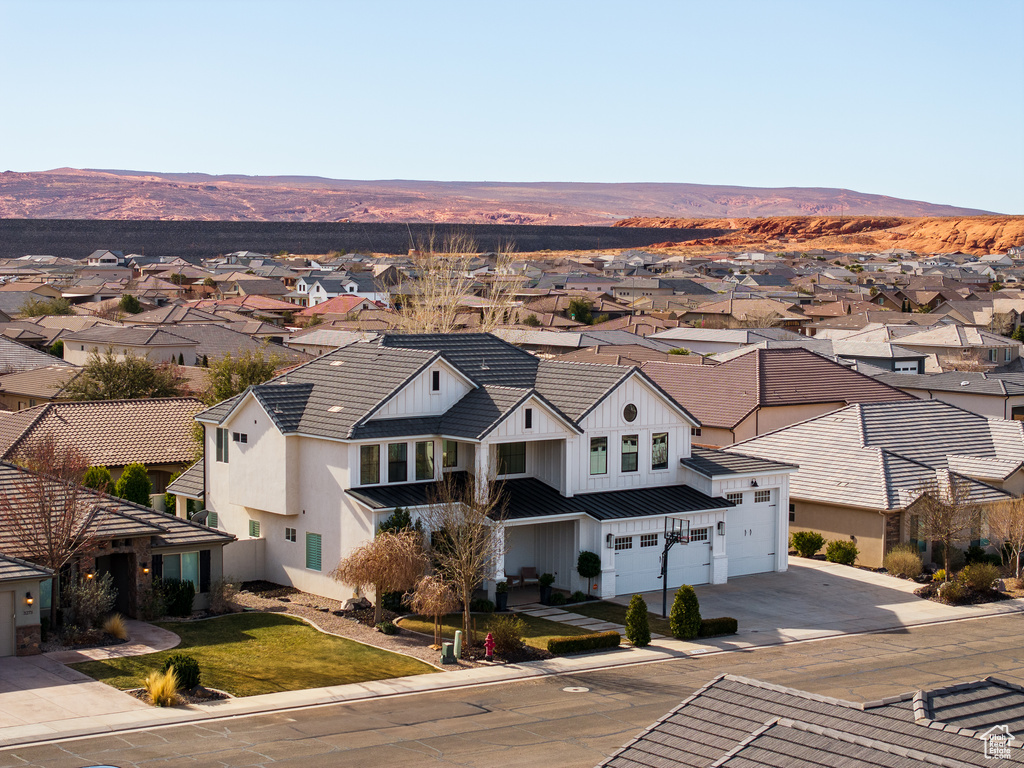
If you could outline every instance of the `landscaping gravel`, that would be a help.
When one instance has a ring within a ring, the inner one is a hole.
[[[429,648],[433,638],[403,630],[398,635],[386,635],[345,615],[336,615],[344,607],[344,602],[330,599],[267,583],[261,583],[256,587],[258,591],[241,591],[232,600],[240,608],[268,612],[278,612],[299,617],[308,621],[322,631],[386,650],[411,656],[448,671],[476,667],[483,664],[461,659],[454,665],[440,665],[440,652]]]

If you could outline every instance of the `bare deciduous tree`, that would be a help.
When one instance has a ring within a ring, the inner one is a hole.
[[[937,480],[919,489],[920,496],[907,510],[919,517],[919,535],[928,540],[941,543],[943,547],[944,567],[948,579],[950,575],[950,552],[953,547],[969,539],[972,531],[979,523],[980,507],[970,499],[970,482],[967,478],[945,471],[939,471]]]
[[[54,570],[51,605],[51,626],[56,626],[58,597],[61,593],[60,572],[75,556],[92,548],[95,542],[91,524],[97,509],[98,497],[80,485],[89,463],[76,448],[58,445],[54,435],[48,434],[27,446],[19,453],[19,461],[24,468],[17,478],[0,487],[0,529],[8,533],[14,542],[11,553]]]
[[[466,312],[465,298],[473,296],[478,279],[472,274],[472,263],[477,257],[478,249],[472,237],[465,233],[455,232],[438,244],[434,233],[409,256],[413,262],[411,276],[400,279],[390,290],[391,304],[399,309],[399,330],[408,333],[453,333],[459,329],[458,316]],[[510,312],[517,304],[514,297],[515,286],[513,281],[503,279],[493,281],[481,309],[480,323],[473,328],[478,332],[489,332],[499,325],[509,321]],[[499,276],[507,272],[512,259],[510,245],[499,252],[493,272]]]
[[[498,563],[505,552],[504,531],[504,520],[507,504],[499,486],[490,479],[460,482],[450,474],[438,483],[430,504],[423,517],[426,526],[432,535],[432,552],[435,568],[442,578],[451,583],[463,605],[463,630],[470,646],[474,642],[470,606],[473,593],[484,580],[495,577]]]
[[[451,586],[437,575],[429,575],[421,578],[417,583],[409,603],[412,610],[420,615],[433,617],[434,623],[434,645],[439,648],[441,643],[441,621],[442,617],[457,610],[459,606],[459,599],[452,590]]]
[[[765,312],[759,313],[748,312],[744,317],[742,325],[748,328],[772,328],[781,325],[783,319],[780,314],[771,310]]]
[[[414,532],[383,532],[372,540],[359,547],[341,561],[332,573],[334,579],[358,588],[370,587],[374,588],[374,624],[380,623],[382,615],[382,596],[388,592],[405,591],[413,587],[426,570],[429,560],[424,550],[421,536]]]
[[[989,538],[998,545],[1001,549],[1005,548],[1011,553],[1014,561],[1014,574],[1019,579],[1021,575],[1021,561],[1024,554],[1024,499],[1016,498],[994,506],[986,511],[986,518],[989,531]]]

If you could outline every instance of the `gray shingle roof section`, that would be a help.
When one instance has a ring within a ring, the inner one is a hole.
[[[682,465],[700,474],[710,478],[726,475],[778,472],[785,472],[799,468],[794,464],[788,464],[732,452],[694,446],[691,450],[691,457],[682,460]]]
[[[439,432],[452,436],[479,439],[531,394],[530,390],[487,385],[470,391],[440,419]]]
[[[536,375],[536,389],[572,420],[578,421],[618,384],[631,373],[631,368],[627,367],[545,360],[540,362]]]
[[[923,374],[900,374],[887,372],[874,377],[887,384],[903,389],[930,391],[963,392],[997,396],[1024,395],[1024,373],[1008,373],[998,374],[983,372],[954,372]]]
[[[180,495],[192,499],[199,499],[205,496],[205,473],[204,460],[200,459],[184,471],[173,481],[167,485],[167,492],[176,495]]]
[[[94,327],[75,332],[64,337],[67,341],[119,344],[131,346],[192,346],[196,344],[193,340],[180,335],[163,330],[144,326],[127,327],[123,326],[94,326]]]
[[[557,490],[534,478],[520,478],[502,482],[500,487],[507,503],[506,520],[585,514],[598,520],[680,514],[697,511],[728,508],[734,505],[724,499],[708,496],[688,486],[682,485],[593,493],[564,497]],[[413,507],[430,504],[436,483],[427,482],[352,488],[345,492],[373,510],[388,509],[398,506]]]
[[[280,431],[287,434],[298,430],[304,413],[308,405],[314,389],[314,384],[310,382],[287,384],[268,387],[253,387],[253,394],[268,413]]]
[[[61,359],[32,348],[13,340],[0,336],[0,369],[8,373],[22,372],[54,366],[63,366],[71,369],[75,369],[71,364],[65,362]]]
[[[448,361],[476,383],[482,385],[490,384],[514,388],[534,388],[540,362],[538,358],[490,334],[456,334],[452,335],[436,334],[388,334],[381,339],[381,347],[400,348],[440,352]]]
[[[0,554],[0,583],[7,581],[42,579],[48,578],[53,572],[49,569],[29,562],[16,557]]]
[[[916,720],[913,709],[906,705],[911,696],[862,705],[724,674],[706,685],[600,765],[616,768],[667,768],[674,766],[705,768],[712,766],[816,766],[909,768],[914,765],[973,766],[982,762],[982,741],[955,730],[930,727]],[[1014,751],[1011,764],[1021,764],[1020,750]]]
[[[922,692],[915,700],[915,706],[920,702],[917,713],[925,719],[976,731],[983,732],[996,725],[1006,725],[1013,734],[1024,733],[1024,687],[989,677],[985,679],[935,690]]]
[[[888,510],[902,509],[915,499],[921,489],[945,483],[942,474],[949,471],[990,479],[998,478],[1009,462],[1024,461],[1024,431],[1020,422],[988,419],[938,401],[914,401],[897,403],[867,403],[854,405],[735,444],[726,451],[794,463],[801,468],[789,479],[792,498]],[[981,503],[1005,499],[1010,495],[985,483],[970,480],[970,498]]]

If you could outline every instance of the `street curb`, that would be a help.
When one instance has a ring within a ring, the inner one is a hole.
[[[643,648],[624,647],[598,654],[492,666],[329,687],[260,695],[179,708],[116,713],[111,715],[80,719],[88,722],[78,726],[70,725],[52,731],[46,726],[15,726],[9,730],[28,731],[20,736],[0,738],[0,753],[11,749],[190,723],[201,723],[378,699],[454,690],[572,674],[596,672],[615,668],[750,651],[805,643],[889,633],[908,629],[1024,613],[1024,599],[1011,606],[1003,602],[1004,609],[966,616],[872,629],[861,632],[846,632],[739,647],[721,648],[712,645],[669,641],[681,647],[650,646]]]

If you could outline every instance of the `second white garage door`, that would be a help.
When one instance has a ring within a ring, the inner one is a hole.
[[[620,595],[661,590],[660,567],[660,557],[664,546],[663,533],[649,533],[615,537],[616,594]],[[710,583],[710,528],[691,529],[691,541],[687,544],[675,544],[669,554],[668,588],[674,589],[684,584],[696,585]]]
[[[729,509],[726,513],[728,572],[729,577],[774,571],[775,567],[777,518],[776,491],[764,491],[759,493],[747,491],[744,505]],[[761,493],[768,496],[768,501],[758,500],[751,504],[751,498],[762,499]]]

